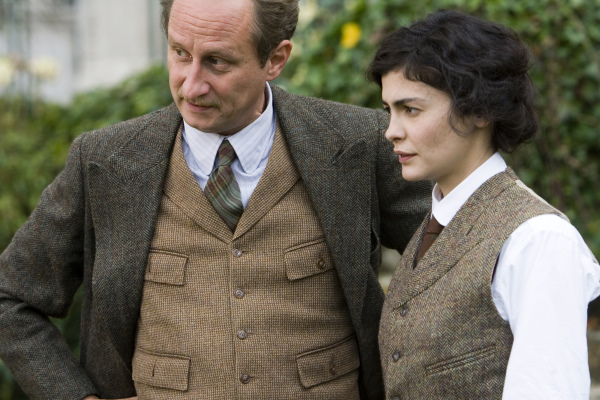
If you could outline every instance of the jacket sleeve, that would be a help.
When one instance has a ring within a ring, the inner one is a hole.
[[[380,216],[380,240],[382,245],[402,253],[426,214],[431,208],[431,199],[432,183],[428,181],[409,182],[402,178],[401,166],[393,150],[393,146],[385,137],[385,132],[389,123],[389,118],[383,111],[379,116],[378,154],[376,174],[378,203]]]
[[[52,184],[44,190],[38,205],[28,220],[16,234],[7,248],[0,256],[0,357],[8,367],[25,392],[33,399],[47,399],[78,400],[96,392],[94,386],[49,317],[61,318],[66,315],[83,277],[83,247],[85,203],[82,163],[80,157],[81,136],[71,147],[65,168]]]

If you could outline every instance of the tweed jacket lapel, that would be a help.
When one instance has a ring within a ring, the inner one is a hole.
[[[427,216],[407,247],[406,256],[401,262],[401,274],[397,280],[402,280],[402,289],[393,300],[395,308],[401,306],[430,287],[449,271],[470,251],[478,246],[486,238],[474,229],[490,202],[515,183],[516,176],[509,169],[509,173],[500,173],[491,178],[476,190],[440,234],[436,240],[413,270],[413,262],[431,214]]]
[[[290,155],[282,135],[280,127],[278,123],[274,141],[266,168],[245,209],[234,233],[234,239],[240,237],[262,218],[292,187],[296,183],[300,177]]]
[[[329,123],[330,119],[324,110],[322,115],[316,115],[318,105],[301,103],[298,98],[273,86],[274,105],[284,136],[301,177],[303,179],[320,221],[349,305],[356,328],[360,327],[370,263],[371,240],[371,196],[370,187],[371,171],[375,166],[364,155],[365,140],[360,133],[350,127],[339,127]]]
[[[163,181],[168,164],[170,151],[182,117],[173,105],[158,112],[144,124],[137,122],[122,124],[113,130],[118,150],[110,154],[103,154],[101,149],[85,166],[89,179],[89,208],[92,213],[96,246],[96,253],[92,281],[92,287],[96,313],[101,317],[116,349],[124,358],[125,366],[130,364],[137,318],[139,313],[147,255],[162,194]]]

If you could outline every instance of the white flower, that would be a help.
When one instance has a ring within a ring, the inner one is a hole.
[[[310,23],[317,15],[320,11],[319,6],[317,0],[303,0],[300,9],[298,25],[301,27],[304,27]]]
[[[11,60],[5,57],[0,57],[0,86],[5,86],[9,85],[12,81],[14,77],[15,73],[15,67]]]
[[[47,80],[51,80],[55,78],[58,74],[58,64],[54,59],[47,57],[31,60],[29,65],[29,69],[33,76],[40,79]]]

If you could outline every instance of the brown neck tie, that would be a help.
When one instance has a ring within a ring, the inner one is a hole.
[[[428,225],[424,236],[415,262],[415,267],[430,247],[444,228],[436,219],[433,215]]]
[[[243,210],[239,185],[233,172],[231,164],[236,157],[236,153],[228,140],[224,140],[218,150],[217,157],[218,164],[209,177],[209,178],[204,190],[206,196],[231,231],[234,232]]]

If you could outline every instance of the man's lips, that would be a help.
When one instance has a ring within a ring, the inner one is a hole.
[[[206,99],[191,99],[184,96],[180,95],[180,99],[184,101],[188,108],[189,109],[195,112],[204,112],[216,108],[220,108],[220,103],[217,101]]]
[[[406,162],[415,156],[417,154],[399,151],[395,151],[395,152],[399,157],[399,162],[401,163]]]
[[[186,101],[187,106],[191,109],[195,111],[205,111],[213,107],[212,105],[200,105],[192,103],[193,102]]]

